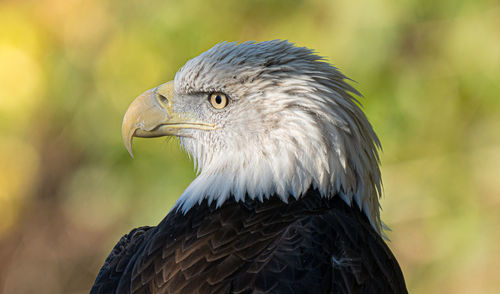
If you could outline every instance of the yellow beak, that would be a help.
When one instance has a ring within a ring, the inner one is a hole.
[[[155,88],[148,90],[136,98],[131,104],[125,113],[122,125],[122,137],[126,148],[133,158],[132,147],[133,137],[157,137],[174,135],[178,135],[180,129],[195,129],[212,130],[217,127],[213,124],[204,123],[195,121],[187,114],[174,113],[174,82],[170,81]]]

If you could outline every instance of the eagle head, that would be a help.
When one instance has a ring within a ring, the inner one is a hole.
[[[232,196],[237,202],[249,198],[263,201],[270,197],[279,197],[286,202],[290,197],[299,198],[310,189],[316,189],[324,197],[340,197],[351,206],[353,202],[365,213],[376,230],[381,232],[378,201],[381,191],[381,181],[378,156],[379,141],[354,95],[361,95],[345,81],[349,79],[309,49],[295,46],[287,41],[274,40],[265,42],[221,43],[187,62],[176,74],[174,80],[147,91],[134,100],[124,116],[122,133],[125,145],[131,154],[133,137],[177,136],[182,146],[193,159],[198,175],[179,198],[174,208],[184,212],[204,199],[219,206]]]

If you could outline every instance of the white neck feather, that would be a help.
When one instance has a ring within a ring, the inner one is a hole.
[[[334,124],[326,132],[319,127],[312,117],[303,115],[298,108],[281,123],[281,127],[272,131],[264,137],[253,138],[252,143],[247,142],[243,145],[227,144],[223,152],[205,152],[202,144],[193,145],[193,140],[181,139],[181,143],[193,157],[198,167],[199,175],[188,187],[177,201],[175,207],[185,213],[192,207],[205,199],[210,203],[215,202],[218,208],[231,196],[237,201],[245,201],[246,197],[263,201],[274,195],[287,202],[289,197],[299,198],[311,188],[317,189],[323,197],[339,196],[350,205],[355,201],[368,217],[374,228],[381,232],[378,198],[380,191],[380,176],[377,158],[369,155],[373,153],[372,146],[360,141],[360,136],[353,136],[360,131],[349,126],[340,127]]]

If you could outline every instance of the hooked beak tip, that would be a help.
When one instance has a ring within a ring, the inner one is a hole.
[[[131,157],[134,158],[132,147],[133,139],[135,131],[136,130],[123,133],[123,141],[126,148]]]
[[[131,144],[130,147],[127,147],[127,150],[133,160],[134,157],[132,149],[131,145],[132,146]]]

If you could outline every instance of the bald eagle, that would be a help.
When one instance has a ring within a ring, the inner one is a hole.
[[[121,238],[107,258],[97,277],[90,293],[407,293],[404,279],[397,261],[384,241],[383,226],[379,214],[379,199],[381,187],[378,153],[380,143],[354,95],[361,96],[348,82],[348,78],[312,51],[284,41],[275,40],[265,42],[221,43],[189,61],[176,74],[174,80],[147,91],[134,100],[124,116],[122,132],[125,145],[132,156],[132,137],[176,136],[195,164],[198,174],[158,226],[137,228]]]

